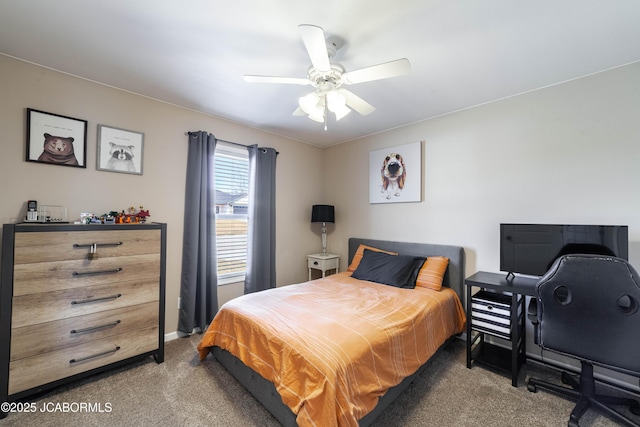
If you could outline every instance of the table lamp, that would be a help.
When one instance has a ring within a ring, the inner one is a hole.
[[[312,212],[311,223],[322,223],[322,229],[321,227],[322,237],[322,254],[325,255],[327,254],[326,245],[326,234],[327,230],[326,225],[327,222],[335,223],[334,206],[330,205],[312,205]]]

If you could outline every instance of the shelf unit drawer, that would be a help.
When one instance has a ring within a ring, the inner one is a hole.
[[[471,323],[472,329],[478,331],[486,333],[509,340],[512,338],[511,333],[511,307],[512,299],[511,295],[485,291],[478,291],[473,297],[471,302],[472,306],[471,312],[472,316]],[[521,318],[521,308],[520,299],[518,299],[517,306],[518,310],[517,319]]]

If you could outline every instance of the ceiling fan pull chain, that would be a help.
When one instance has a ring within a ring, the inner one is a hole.
[[[329,108],[327,107],[328,103],[326,102],[325,101],[324,110],[324,130],[327,131],[328,112],[327,109]]]

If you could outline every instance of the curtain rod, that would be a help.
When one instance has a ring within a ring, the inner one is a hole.
[[[249,147],[249,146],[244,144],[228,141],[216,138],[216,141],[239,146],[244,147]],[[188,135],[190,136],[196,133],[194,132],[185,132],[185,135]]]
[[[249,145],[228,141],[216,138],[216,141],[225,143],[238,146],[248,148],[246,147],[250,147]],[[192,132],[188,131],[190,132],[185,132],[185,135],[189,135],[190,136],[193,134],[195,134],[195,132]],[[279,153],[280,152],[276,151],[276,155],[279,155]]]

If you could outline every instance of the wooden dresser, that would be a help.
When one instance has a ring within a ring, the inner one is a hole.
[[[73,380],[103,371],[137,359],[153,355],[158,364],[164,360],[164,324],[166,224],[88,225],[70,225],[4,224],[2,232],[3,237],[0,300],[0,402],[14,401]]]

